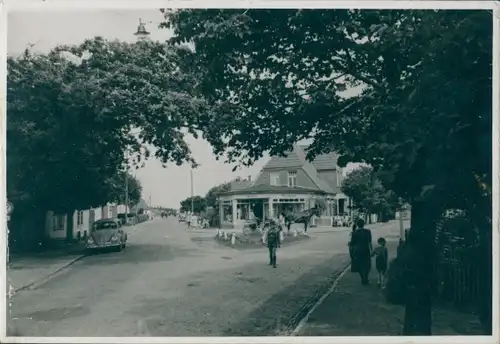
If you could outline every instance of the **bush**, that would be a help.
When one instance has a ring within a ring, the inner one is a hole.
[[[397,257],[390,262],[389,268],[387,272],[387,280],[385,294],[387,302],[393,304],[401,305],[405,304],[406,287],[404,269],[405,271],[405,263],[401,257]]]

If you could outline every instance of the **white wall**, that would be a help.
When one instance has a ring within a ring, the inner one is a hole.
[[[46,236],[51,239],[65,239],[66,237],[66,215],[55,215],[52,211],[48,211],[46,215],[45,232]],[[55,225],[54,221],[56,216],[60,218],[60,221],[62,221],[62,225],[59,229],[55,229],[54,226]]]
[[[49,211],[46,216],[45,230],[46,236],[50,239],[65,239],[67,226],[66,215],[56,215],[51,211]],[[84,231],[87,231],[87,236],[90,232],[90,209],[82,210],[83,216],[83,220],[81,224],[78,224],[78,210],[73,215],[73,237],[77,238],[79,231],[82,238],[84,235]],[[54,219],[56,216],[61,218],[62,224],[60,231],[53,228],[55,224]],[[94,209],[95,215],[94,221],[101,219],[101,213],[100,208],[96,208],[98,209]]]

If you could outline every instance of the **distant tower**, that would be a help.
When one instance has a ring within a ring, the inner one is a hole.
[[[147,31],[145,27],[146,23],[142,22],[141,18],[140,20],[139,18],[139,24],[137,30],[134,34],[137,38],[138,41],[143,41],[149,38],[150,32]]]

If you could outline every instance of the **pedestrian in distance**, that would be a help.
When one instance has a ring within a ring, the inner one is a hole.
[[[279,225],[273,220],[269,220],[268,224],[265,226],[266,230],[264,237],[266,243],[268,248],[269,254],[269,265],[273,266],[273,268],[276,268],[277,261],[276,252],[278,247],[280,247],[279,229]]]
[[[378,245],[373,252],[373,256],[376,256],[375,261],[376,269],[378,273],[378,280],[377,285],[381,288],[385,288],[385,275],[387,270],[388,264],[388,251],[386,246],[386,242],[385,238],[381,237],[377,241]]]
[[[285,218],[285,219],[287,230],[287,234],[290,234],[291,226],[292,225],[294,216],[292,212],[290,210],[286,213]]]
[[[361,280],[362,285],[369,285],[369,274],[371,267],[371,261],[373,248],[372,243],[372,235],[370,230],[365,228],[365,223],[363,219],[358,219],[356,226],[357,228],[355,232],[353,232],[351,243],[353,251],[353,257],[352,264],[354,265],[354,269],[360,274]]]

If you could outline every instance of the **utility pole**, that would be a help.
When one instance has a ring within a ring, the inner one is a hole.
[[[193,170],[192,168],[190,172],[191,180],[191,214],[195,213],[194,212],[194,208],[193,191]]]
[[[129,159],[128,152],[127,150],[126,157],[126,162],[125,181],[125,223],[128,224],[128,220],[129,208],[128,210],[129,202],[129,187],[128,168],[128,163]]]

